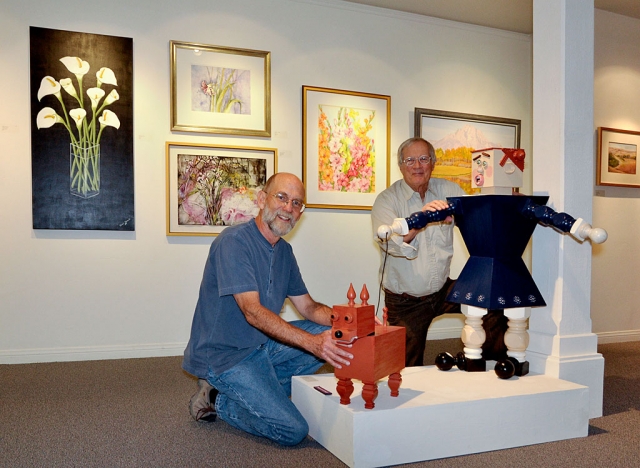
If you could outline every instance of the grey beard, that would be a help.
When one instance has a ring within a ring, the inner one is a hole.
[[[282,228],[278,227],[276,223],[280,210],[271,211],[271,210],[265,207],[263,211],[263,219],[269,228],[276,237],[281,237],[287,234],[292,230],[296,223],[293,219],[293,217],[290,217],[289,222]],[[282,213],[286,217],[292,216],[287,213]]]

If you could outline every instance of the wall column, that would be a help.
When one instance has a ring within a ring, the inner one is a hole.
[[[533,0],[533,156],[530,160],[533,165],[533,186],[535,194],[549,194],[549,206],[590,222],[592,218],[592,195],[594,175],[593,79],[594,71],[594,1],[574,0]],[[589,418],[602,416],[604,359],[597,351],[597,336],[592,332],[590,314],[591,265],[591,245],[589,241],[581,243],[568,235],[562,235],[552,229],[538,226],[533,237],[533,276],[547,304],[545,308],[533,308],[530,320],[530,344],[526,354],[533,371],[588,386],[590,398]]]

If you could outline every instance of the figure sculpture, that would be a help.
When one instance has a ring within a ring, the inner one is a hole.
[[[391,226],[380,226],[377,236],[386,240],[393,232],[404,236],[411,229],[419,229],[431,222],[442,221],[452,215],[459,229],[470,255],[447,299],[451,302],[459,303],[466,318],[461,337],[465,349],[455,357],[442,352],[436,359],[436,365],[442,370],[449,370],[454,364],[464,371],[486,371],[486,365],[481,348],[485,338],[481,320],[489,309],[503,310],[509,320],[504,339],[508,357],[506,361],[498,361],[494,369],[500,378],[526,375],[529,369],[525,351],[529,341],[527,325],[531,307],[546,306],[544,300],[522,258],[526,246],[537,224],[552,227],[561,232],[568,233],[580,242],[589,239],[595,243],[603,243],[607,237],[606,231],[592,226],[580,218],[576,219],[565,213],[559,213],[546,205],[549,197],[512,194],[512,188],[521,186],[525,154],[522,149],[490,148],[472,152],[472,187],[482,189],[479,196],[447,197],[448,209],[413,213],[408,218],[396,218]]]

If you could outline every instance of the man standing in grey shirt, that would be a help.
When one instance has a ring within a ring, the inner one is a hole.
[[[380,243],[382,258],[380,272],[384,269],[383,285],[389,325],[406,326],[406,366],[422,366],[428,328],[434,318],[446,313],[461,313],[460,305],[448,302],[444,299],[455,282],[449,278],[451,261],[453,254],[453,220],[449,217],[445,221],[432,223],[419,230],[413,229],[405,236],[394,234],[385,242]],[[398,150],[398,164],[403,177],[381,193],[375,201],[372,210],[373,231],[375,236],[380,225],[391,225],[395,218],[405,218],[417,211],[434,211],[448,208],[446,197],[464,195],[464,191],[455,183],[442,179],[430,177],[437,160],[432,144],[421,138],[415,137],[402,142]],[[507,325],[502,314],[490,311],[485,319],[486,345],[483,349],[484,359],[495,359],[507,351],[502,338]]]

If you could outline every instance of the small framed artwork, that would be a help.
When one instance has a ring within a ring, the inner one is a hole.
[[[640,132],[603,127],[598,127],[597,162],[597,185],[608,186],[633,187],[640,187],[640,174],[637,167],[637,157],[640,144]]]
[[[257,194],[264,186],[268,178],[276,172],[277,162],[277,150],[270,148],[193,144],[166,142],[166,156],[167,178],[166,184],[167,202],[167,236],[198,236],[219,234],[225,227],[246,222],[258,215]]]
[[[390,128],[390,118],[391,100],[390,96],[343,90],[303,86],[303,180],[306,190],[306,206],[312,208],[324,208],[370,210],[377,195],[389,186]]]
[[[180,131],[268,137],[271,133],[270,52],[175,41],[170,41],[171,83],[171,130]]]
[[[520,148],[521,121],[513,119],[419,108],[415,108],[414,121],[414,135],[425,139],[433,145],[436,151],[437,163],[433,170],[433,176],[446,179],[457,183],[466,193],[472,194],[480,191],[471,187],[471,153],[476,150],[495,147],[500,148]]]

